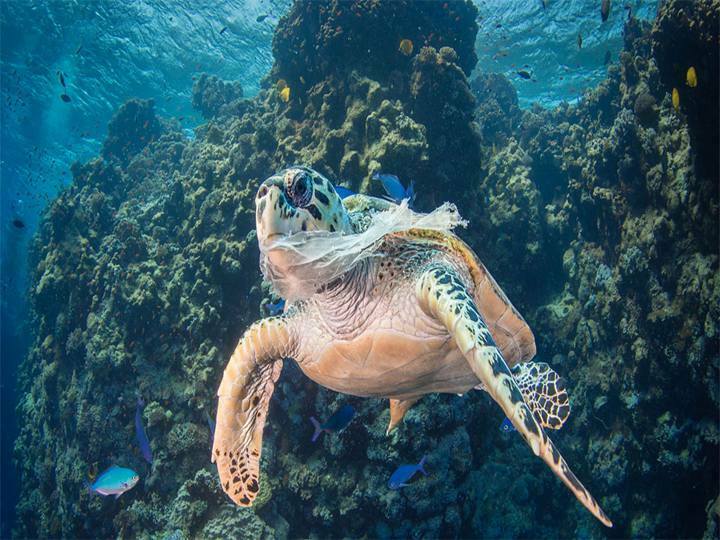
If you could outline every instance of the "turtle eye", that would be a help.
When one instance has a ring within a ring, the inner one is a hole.
[[[308,206],[312,198],[313,192],[313,186],[311,177],[306,171],[298,171],[293,177],[287,190],[292,203],[299,208],[304,208]]]

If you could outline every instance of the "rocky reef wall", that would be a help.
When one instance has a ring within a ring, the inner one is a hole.
[[[672,109],[670,90],[684,81],[667,70],[666,36],[683,32],[689,49],[702,56],[717,39],[717,25],[704,32],[686,31],[691,18],[678,16],[683,2],[667,1],[653,27],[632,19],[625,25],[626,47],[602,84],[573,106],[520,111],[513,86],[502,76],[480,72],[472,78],[477,9],[470,3],[297,2],[278,25],[274,46],[276,63],[257,98],[244,99],[240,86],[204,76],[195,83],[193,103],[208,120],[189,140],[174,120],[158,118],[150,101],[125,103],[111,122],[101,157],[73,167],[74,182],[48,208],[32,254],[35,343],[22,369],[21,434],[15,447],[23,484],[16,537],[226,538],[231,537],[581,537],[717,536],[718,450],[720,279],[718,275],[718,179],[701,141],[711,136],[697,117],[698,102],[717,116],[717,85],[684,90],[679,111]],[[500,433],[501,413],[483,393],[427,396],[413,407],[398,430],[386,437],[387,402],[341,396],[317,387],[288,361],[274,395],[265,434],[260,494],[253,508],[235,508],[220,490],[214,466],[209,463],[210,431],[205,414],[214,415],[215,393],[227,358],[247,324],[264,315],[268,294],[258,271],[253,202],[258,184],[271,173],[293,163],[308,164],[348,187],[378,193],[369,176],[381,169],[415,181],[421,210],[452,199],[472,224],[463,234],[534,329],[540,356],[566,377],[573,407],[571,420],[553,439],[617,525],[610,531],[597,524],[517,437]],[[112,463],[138,470],[141,484],[117,500],[88,495],[83,482]],[[343,434],[311,445],[309,415],[325,416],[348,401],[359,414]],[[427,453],[429,477],[399,492],[388,491],[387,478],[398,464],[416,462]],[[133,434],[136,396],[148,402],[143,417],[154,454],[152,467],[143,462]],[[400,39],[412,39],[417,49],[408,57],[397,50]],[[289,102],[280,99],[280,78],[291,88]],[[705,2],[705,17],[718,17],[717,3]],[[702,82],[713,69],[698,62]]]

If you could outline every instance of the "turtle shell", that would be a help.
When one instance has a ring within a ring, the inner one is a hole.
[[[468,245],[454,234],[424,229],[411,229],[404,232],[390,234],[394,236],[415,241],[426,241],[460,258],[467,266],[473,282],[473,298],[495,341],[502,353],[509,367],[531,360],[537,354],[534,336],[527,323],[510,301],[487,269]],[[343,202],[357,228],[361,230],[366,227],[371,213],[386,210],[392,207],[394,203],[366,195],[355,195],[346,198]]]
[[[513,305],[487,269],[468,245],[454,234],[422,229],[412,229],[403,233],[396,233],[396,236],[414,240],[427,241],[442,248],[460,258],[466,265],[470,273],[473,283],[472,295],[477,306],[505,360],[509,367],[531,360],[536,354],[535,338],[528,324]]]

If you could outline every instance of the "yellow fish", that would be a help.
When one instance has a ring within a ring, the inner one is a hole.
[[[286,103],[290,100],[290,88],[287,86],[281,90],[279,94],[282,101]]]
[[[687,70],[686,81],[687,85],[692,88],[695,88],[697,85],[697,76],[695,68],[692,66]]]
[[[408,39],[402,39],[399,45],[399,49],[402,54],[406,56],[410,56],[413,52],[414,46],[412,41]]]
[[[672,91],[672,104],[675,110],[679,110],[680,99],[679,92],[677,88],[673,88]]]

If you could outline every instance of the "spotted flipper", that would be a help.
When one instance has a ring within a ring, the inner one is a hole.
[[[570,411],[570,403],[563,379],[547,364],[543,362],[527,362],[511,367],[511,371],[525,402],[533,412],[537,421],[545,428],[554,429],[560,429],[569,417]],[[481,383],[474,389],[487,391],[485,385]]]
[[[250,507],[259,490],[259,466],[262,447],[262,436],[270,399],[282,367],[282,360],[291,351],[291,338],[285,317],[277,317],[259,321],[249,328],[239,342],[225,369],[218,393],[218,409],[212,455],[212,460],[217,466],[222,488],[237,505]]]
[[[404,417],[407,412],[420,398],[413,398],[404,400],[390,399],[390,421],[386,433],[387,436],[391,431],[397,427]]]
[[[525,403],[530,407],[539,423],[545,428],[560,429],[569,417],[570,411],[570,403],[563,379],[547,364],[543,362],[527,362],[516,365],[512,370],[513,377],[523,396]]]
[[[468,361],[472,370],[537,456],[541,458],[566,485],[583,505],[605,525],[611,527],[612,523],[588,491],[577,478],[536,419],[526,403],[514,378],[460,275],[450,265],[436,264],[424,270],[416,284],[416,293],[421,306],[431,316],[443,323]]]

